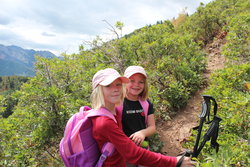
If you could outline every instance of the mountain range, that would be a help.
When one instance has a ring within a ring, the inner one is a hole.
[[[35,75],[34,66],[35,60],[36,62],[35,56],[40,56],[46,58],[51,58],[58,57],[52,53],[48,51],[38,51],[31,49],[24,49],[20,47],[12,45],[10,46],[5,46],[1,44],[0,45],[0,76],[14,76],[12,75],[21,76],[33,76]]]

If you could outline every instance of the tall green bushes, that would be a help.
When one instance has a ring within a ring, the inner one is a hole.
[[[223,54],[229,58],[235,60],[233,61],[238,60],[238,62],[249,62],[250,60],[250,48],[249,46],[250,42],[250,38],[249,33],[250,35],[250,14],[249,9],[248,11],[244,11],[238,15],[234,16],[229,23],[228,27],[227,28],[229,32],[227,36],[227,42],[223,49]]]
[[[249,164],[250,158],[250,148],[249,144],[250,138],[250,122],[249,118],[250,114],[250,95],[245,86],[246,81],[249,81],[250,75],[250,63],[239,65],[234,65],[227,68],[218,72],[212,76],[211,85],[206,93],[211,95],[216,98],[219,106],[218,115],[222,118],[218,141],[219,141],[220,145],[220,151],[216,154],[213,152],[211,155],[208,150],[203,153],[203,158],[201,166],[232,166],[230,165],[246,166]]]

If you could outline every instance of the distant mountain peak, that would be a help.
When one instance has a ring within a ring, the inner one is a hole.
[[[18,46],[13,45],[9,46],[7,46],[0,44],[0,76],[10,76],[14,75],[21,76],[34,76],[35,74],[34,69],[35,57],[36,56],[38,55],[45,58],[51,58],[58,57],[49,51],[43,50],[45,51],[37,51],[33,49],[24,49]]]

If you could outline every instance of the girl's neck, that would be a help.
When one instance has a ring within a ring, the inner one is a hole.
[[[104,107],[108,110],[114,115],[116,115],[115,108],[115,104],[105,104],[105,106]]]
[[[127,94],[126,97],[128,100],[134,101],[138,101],[139,97],[140,96],[136,95]]]

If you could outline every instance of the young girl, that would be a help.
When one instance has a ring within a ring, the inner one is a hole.
[[[115,146],[115,150],[112,156],[108,157],[104,163],[103,167],[126,167],[126,161],[134,164],[138,164],[146,166],[169,167],[175,167],[180,157],[175,157],[165,156],[158,153],[151,152],[138,146],[124,134],[121,128],[121,122],[117,121],[118,124],[110,118],[105,116],[92,117],[93,130],[92,130],[94,139],[98,142],[97,143],[100,150],[106,142],[110,142]],[[109,68],[102,70],[98,71],[94,76],[92,82],[93,91],[91,97],[92,95],[92,107],[97,110],[106,110],[110,112],[117,118],[116,114],[115,105],[120,102],[123,98],[122,84],[128,82],[128,78],[122,77],[116,70]],[[193,165],[189,158],[185,157],[182,163],[182,167],[187,166],[185,167],[193,166]]]
[[[139,146],[148,141],[147,137],[148,137],[156,133],[156,128],[155,124],[153,104],[148,100],[148,88],[147,75],[143,67],[139,66],[130,66],[125,70],[124,75],[125,77],[129,78],[129,82],[126,86],[126,97],[124,100],[122,110],[122,124],[123,130],[126,135]],[[134,165],[127,162],[126,167],[137,167],[137,165]],[[142,105],[146,103],[147,107]],[[142,165],[138,167],[143,167]]]
[[[122,120],[122,125],[124,133],[130,138],[138,145],[141,145],[146,138],[156,133],[156,128],[155,124],[153,104],[148,100],[148,88],[147,75],[143,67],[139,66],[130,66],[125,70],[124,75],[125,77],[129,78],[129,82],[126,86],[126,98],[125,98],[123,103]],[[141,105],[142,101],[144,101],[144,103],[147,103],[148,107],[147,106],[147,111],[144,111],[145,108]],[[145,115],[147,112],[147,116]]]

